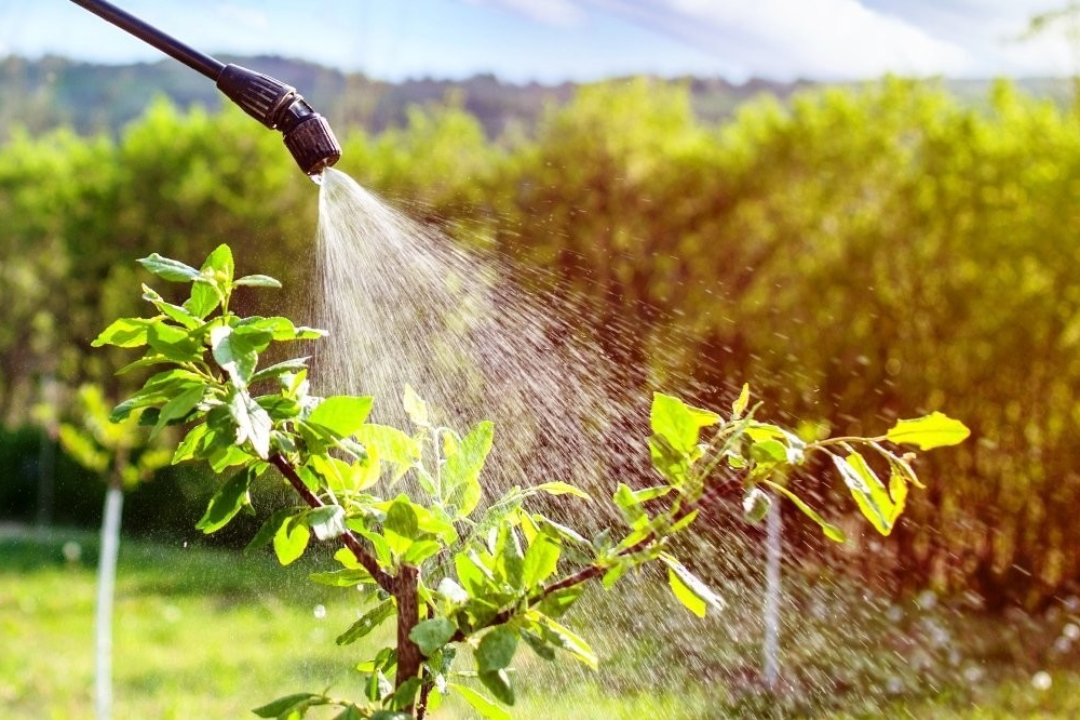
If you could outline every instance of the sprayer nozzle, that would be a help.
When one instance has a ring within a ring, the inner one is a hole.
[[[236,65],[227,65],[217,78],[217,87],[246,112],[268,127],[283,132],[285,144],[302,170],[309,175],[316,175],[337,162],[341,155],[341,149],[327,121],[313,110],[295,89],[273,78]]]

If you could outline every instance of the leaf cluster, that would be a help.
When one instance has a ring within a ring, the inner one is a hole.
[[[273,466],[304,502],[276,510],[258,531],[248,548],[270,546],[283,566],[297,561],[314,541],[340,541],[335,568],[312,575],[313,582],[355,590],[365,609],[360,618],[336,638],[340,646],[356,642],[395,617],[400,642],[383,648],[355,668],[362,678],[365,698],[349,701],[319,694],[288,695],[254,711],[258,716],[295,720],[317,705],[338,707],[340,719],[422,717],[454,692],[487,718],[504,719],[518,692],[511,664],[522,643],[545,661],[567,656],[595,669],[598,660],[588,643],[565,625],[565,617],[592,579],[611,591],[623,576],[654,560],[666,566],[673,597],[698,616],[722,609],[724,600],[670,552],[671,538],[688,530],[719,494],[737,481],[743,484],[748,519],[759,520],[776,496],[788,497],[835,541],[844,536],[787,487],[813,452],[830,456],[861,511],[880,532],[888,534],[902,511],[909,485],[919,485],[909,456],[892,448],[901,443],[928,449],[961,441],[967,428],[939,414],[901,423],[878,438],[839,438],[807,443],[785,428],[755,420],[748,387],[725,415],[694,407],[664,393],[653,396],[648,445],[655,473],[652,485],[637,488],[621,483],[612,497],[626,525],[587,536],[531,508],[529,499],[541,494],[593,501],[583,490],[561,481],[515,488],[485,504],[481,477],[496,436],[493,424],[484,420],[464,432],[439,424],[419,394],[407,387],[402,401],[411,426],[403,429],[368,422],[372,397],[313,395],[304,356],[261,368],[258,360],[271,344],[317,339],[324,333],[280,317],[240,317],[229,310],[233,291],[241,286],[278,287],[277,280],[259,275],[236,278],[231,250],[222,244],[197,268],[154,254],[139,263],[166,281],[190,284],[190,295],[182,305],[171,304],[144,284],[143,297],[157,312],[152,317],[117,319],[93,343],[145,349],[143,356],[120,371],[157,368],[139,391],[112,410],[112,419],[121,422],[138,412],[153,436],[169,425],[186,428],[171,462],[206,461],[224,480],[197,526],[208,534],[220,530],[251,503],[250,487]],[[889,467],[888,486],[866,460],[869,452]],[[454,669],[462,649],[472,654],[476,672]]]

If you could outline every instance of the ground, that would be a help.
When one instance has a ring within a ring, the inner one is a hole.
[[[278,568],[270,556],[184,545],[182,541],[162,543],[126,540],[122,548],[117,591],[115,651],[115,718],[251,718],[250,709],[284,693],[332,688],[334,693],[359,697],[359,675],[349,668],[364,658],[364,646],[337,647],[332,639],[357,616],[349,591],[314,586],[305,580],[310,567]],[[13,720],[49,718],[81,720],[93,717],[93,618],[95,537],[85,532],[55,531],[39,534],[8,528],[0,533],[0,716]],[[766,703],[741,702],[722,712],[717,704],[730,686],[721,680],[695,680],[685,669],[699,667],[705,678],[718,676],[709,658],[693,659],[680,671],[647,660],[663,656],[663,641],[600,620],[585,632],[610,663],[597,677],[574,668],[547,669],[523,650],[521,676],[542,681],[523,694],[513,714],[517,720],[572,718],[577,720],[662,719],[778,716]],[[974,689],[957,687],[920,688],[860,713],[788,711],[782,717],[839,720],[878,717],[930,720],[1062,720],[1080,717],[1080,669],[1049,668],[1045,677],[993,666],[985,674],[1000,679]],[[452,703],[434,717],[446,719],[473,717],[468,710]]]

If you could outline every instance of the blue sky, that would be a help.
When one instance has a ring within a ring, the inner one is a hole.
[[[1065,75],[1080,67],[1080,58],[1062,33],[1023,43],[1013,41],[1033,14],[1066,4],[1063,0],[221,0],[117,0],[120,5],[200,49],[214,53],[278,53],[392,80],[425,76],[459,78],[486,71],[514,81],[589,80],[632,73],[719,75],[738,82],[749,77],[835,79],[869,78],[887,72],[958,77]],[[66,0],[0,0],[0,53],[36,56],[48,53],[104,62],[155,61],[160,55]]]

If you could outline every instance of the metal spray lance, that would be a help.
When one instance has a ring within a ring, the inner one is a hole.
[[[286,146],[301,169],[313,178],[337,162],[341,155],[341,148],[325,118],[315,112],[294,88],[266,75],[232,64],[227,65],[190,47],[116,6],[102,0],[72,0],[72,1],[163,52],[214,81],[218,89],[250,115],[267,127],[281,132]]]

